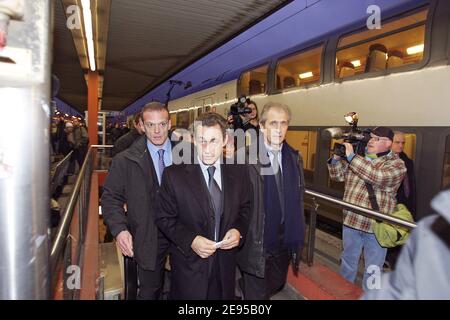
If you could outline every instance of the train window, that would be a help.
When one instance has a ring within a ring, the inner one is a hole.
[[[259,94],[266,93],[267,85],[267,80],[268,64],[263,66],[259,67],[249,71],[242,73],[239,82],[239,93],[246,96]]]
[[[450,136],[447,136],[446,143],[446,147],[444,159],[443,175],[442,182],[442,187],[445,187],[450,184]]]
[[[295,149],[299,150],[302,154],[305,179],[307,183],[313,183],[314,179],[315,160],[317,151],[317,131],[288,131],[286,137],[286,141]]]
[[[321,71],[321,65],[323,46],[322,46],[309,50],[290,56],[279,61],[277,66],[276,73],[277,77],[276,86],[278,90],[288,89],[289,88],[306,86],[312,84],[318,83],[320,81]]]
[[[393,69],[399,67],[418,63],[423,60],[425,47],[425,26],[428,10],[426,9],[416,13],[385,24],[381,29],[368,30],[347,36],[340,39],[336,55],[335,77],[341,79],[352,76],[365,73]]]

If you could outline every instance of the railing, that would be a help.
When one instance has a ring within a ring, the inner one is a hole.
[[[86,231],[88,211],[89,205],[91,176],[94,169],[94,164],[97,157],[97,152],[99,148],[110,148],[113,146],[101,145],[92,145],[89,149],[78,175],[76,182],[65,210],[58,227],[55,239],[51,247],[50,260],[50,270],[52,277],[52,287],[54,290],[58,280],[57,275],[63,273],[63,299],[77,299],[79,294],[79,288],[67,288],[66,283],[66,271],[69,266],[80,266],[81,259]]]
[[[306,257],[308,266],[313,266],[313,261],[315,246],[315,239],[317,215],[319,205],[316,200],[316,198],[335,204],[339,205],[346,209],[349,209],[358,214],[377,220],[394,224],[411,230],[417,226],[415,223],[401,219],[366,208],[352,204],[328,195],[311,190],[306,189],[305,194],[312,197],[313,204],[308,206],[310,210],[307,249]]]
[[[59,161],[55,168],[55,169],[51,178],[50,191],[50,196],[52,196],[55,192],[58,187],[63,185],[64,178],[66,175],[70,164],[71,158],[73,154],[73,151],[69,151],[71,152],[65,156],[61,161]]]

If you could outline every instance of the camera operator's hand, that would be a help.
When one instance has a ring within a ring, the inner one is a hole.
[[[227,120],[228,124],[232,124],[234,121],[234,119],[232,115],[231,115],[227,117]]]
[[[346,157],[348,157],[353,154],[354,154],[354,150],[353,145],[347,142],[343,143],[344,147],[345,145],[346,151]]]

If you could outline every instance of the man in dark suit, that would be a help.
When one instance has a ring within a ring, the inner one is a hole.
[[[109,228],[124,256],[132,257],[137,264],[139,287],[138,299],[156,299],[160,297],[163,279],[164,266],[169,242],[158,230],[155,224],[156,196],[164,169],[172,164],[171,142],[168,138],[168,134],[171,124],[168,111],[164,105],[155,101],[146,105],[142,110],[142,119],[145,135],[140,138],[128,149],[115,156],[105,183],[101,201],[103,218]]]
[[[295,274],[299,266],[300,253],[304,240],[304,214],[303,201],[305,184],[304,179],[302,159],[300,153],[292,148],[285,140],[286,135],[291,117],[291,112],[287,105],[269,102],[265,105],[261,114],[260,124],[262,133],[259,138],[257,154],[249,153],[249,174],[253,192],[253,206],[248,234],[245,242],[238,255],[238,263],[243,276],[240,282],[244,299],[249,300],[266,300],[285,286],[290,261],[293,265]]]
[[[391,149],[403,160],[407,169],[407,172],[404,179],[402,183],[397,191],[397,202],[406,205],[406,206],[412,214],[416,220],[416,188],[414,166],[414,162],[404,153],[404,149],[406,141],[405,133],[398,131],[394,131],[394,138]]]
[[[251,191],[248,178],[248,168],[243,165],[231,165],[222,163],[223,148],[227,140],[225,130],[227,120],[215,113],[204,113],[196,121],[194,127],[194,141],[195,149],[193,162],[173,166],[165,170],[159,197],[160,210],[158,210],[156,223],[160,229],[172,242],[170,253],[171,271],[171,299],[234,299],[236,263],[235,256],[239,245],[244,239],[248,225],[249,214],[251,205],[250,200]]]

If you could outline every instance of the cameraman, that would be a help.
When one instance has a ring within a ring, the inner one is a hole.
[[[396,204],[396,193],[405,176],[406,170],[404,163],[394,152],[390,151],[392,145],[394,134],[390,128],[384,127],[377,127],[371,131],[371,137],[367,145],[365,156],[355,155],[353,145],[349,143],[344,143],[346,151],[346,158],[335,155],[327,161],[331,180],[345,183],[344,201],[367,208],[372,208],[369,192],[366,184],[371,185],[379,207],[379,211],[385,214],[392,213]],[[374,220],[344,209],[343,234],[343,252],[341,258],[341,276],[354,283],[358,270],[358,264],[362,250],[364,249],[365,270],[363,280],[363,289],[367,290],[367,279],[374,270],[367,269],[371,266],[378,266],[381,273],[386,254],[386,248],[381,247],[375,237],[372,227]]]
[[[249,108],[251,111],[251,113],[248,113],[241,115],[242,120],[243,124],[243,130],[246,131],[250,129],[252,129],[256,131],[257,134],[259,131],[259,121],[257,104],[253,101],[249,99],[247,99],[246,104],[246,108]]]
[[[245,102],[244,109],[252,112],[247,113],[241,113],[235,116],[231,115],[228,118],[228,124],[233,125],[233,129],[241,129],[245,131],[250,129],[254,129],[258,135],[259,129],[259,121],[257,104],[253,101],[247,98]]]

